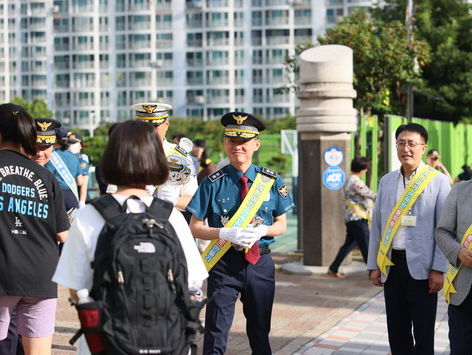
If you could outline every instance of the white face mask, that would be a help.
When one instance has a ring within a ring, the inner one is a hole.
[[[81,149],[81,143],[79,142],[72,144],[68,147],[68,149],[71,153],[76,154],[80,153]]]

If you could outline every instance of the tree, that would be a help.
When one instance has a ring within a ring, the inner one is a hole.
[[[335,44],[348,46],[353,50],[354,66],[354,86],[357,92],[357,97],[355,101],[355,107],[362,112],[380,114],[403,111],[402,100],[405,84],[420,84],[421,80],[418,65],[422,68],[429,60],[429,51],[425,42],[417,40],[410,42],[407,39],[405,26],[400,22],[396,21],[388,23],[372,19],[366,12],[358,11],[346,17],[334,27],[328,30],[324,36],[317,37],[320,45]],[[293,70],[286,66],[287,71]]]
[[[417,40],[409,42],[407,38],[406,26],[397,20],[387,23],[372,19],[367,13],[358,11],[347,17],[337,26],[327,31],[325,36],[318,38],[320,44],[340,44],[348,46],[353,50],[354,64],[354,85],[357,92],[356,108],[367,111],[367,113],[382,113],[403,112],[404,108],[403,98],[406,85],[419,85],[421,80],[419,67],[423,67],[429,60],[429,51],[425,42]]]
[[[431,60],[427,63],[422,72],[423,86],[416,87],[415,93],[414,116],[457,122],[472,122],[472,68],[470,64],[472,60],[472,18],[471,14],[472,6],[464,0],[423,0],[416,1],[414,34],[415,38],[426,41],[431,49]],[[389,0],[384,8],[373,11],[373,16],[382,21],[389,21],[400,20],[404,19],[406,0]]]
[[[34,118],[53,118],[53,111],[49,110],[45,101],[41,99],[36,99],[32,102],[25,99],[21,97],[16,97],[11,100],[11,103],[24,107],[27,112]]]

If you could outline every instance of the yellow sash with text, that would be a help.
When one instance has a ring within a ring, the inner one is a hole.
[[[275,181],[275,179],[264,174],[258,173],[245,198],[236,212],[223,228],[236,227],[243,228],[248,226],[261,206]],[[206,249],[201,254],[203,260],[208,272],[212,268],[227,251],[231,246],[231,242],[219,239],[217,239],[212,241]]]
[[[384,232],[381,239],[377,257],[377,264],[381,272],[385,275],[387,275],[387,267],[395,265],[388,257],[388,253],[397,231],[401,224],[402,217],[406,215],[426,187],[436,175],[439,172],[425,164],[415,175],[409,183],[388,217]]]
[[[370,221],[371,217],[369,211],[366,209],[350,200],[346,199],[345,200],[345,204],[348,210],[354,214],[364,219],[366,219]]]
[[[454,280],[460,271],[463,264],[460,264],[456,267],[450,266],[446,275],[443,288],[446,301],[450,304],[450,298],[452,293],[457,293],[453,285]],[[464,234],[461,241],[461,245],[465,248],[472,249],[472,225],[470,225]]]

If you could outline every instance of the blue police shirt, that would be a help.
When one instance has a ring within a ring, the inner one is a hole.
[[[241,203],[240,196],[241,184],[239,180],[244,174],[249,180],[247,185],[251,186],[257,175],[263,168],[252,164],[247,171],[243,174],[230,165],[224,167],[203,180],[186,209],[197,218],[202,221],[208,218],[208,223],[210,227],[220,228],[234,215]],[[268,195],[256,214],[264,220],[264,224],[268,226],[272,225],[275,217],[285,214],[294,207],[293,201],[287,190],[286,186],[279,175],[277,173],[277,177]],[[274,242],[274,237],[263,237],[259,242],[260,247]]]
[[[89,175],[89,170],[90,166],[89,159],[88,155],[84,153],[77,153],[79,154],[75,154],[79,160],[80,165],[81,175]]]
[[[79,159],[72,153],[66,150],[56,149],[55,153],[56,151],[74,178],[74,181],[77,176],[81,175],[81,171]],[[44,166],[52,172],[54,176],[59,183],[61,189],[70,189],[59,173],[51,162],[49,162]]]

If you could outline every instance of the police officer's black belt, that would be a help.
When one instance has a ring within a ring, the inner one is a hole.
[[[267,254],[271,252],[270,248],[268,245],[264,245],[259,247],[260,255],[262,255]],[[232,244],[233,249],[239,252],[243,252],[245,250],[244,247],[234,244]]]

